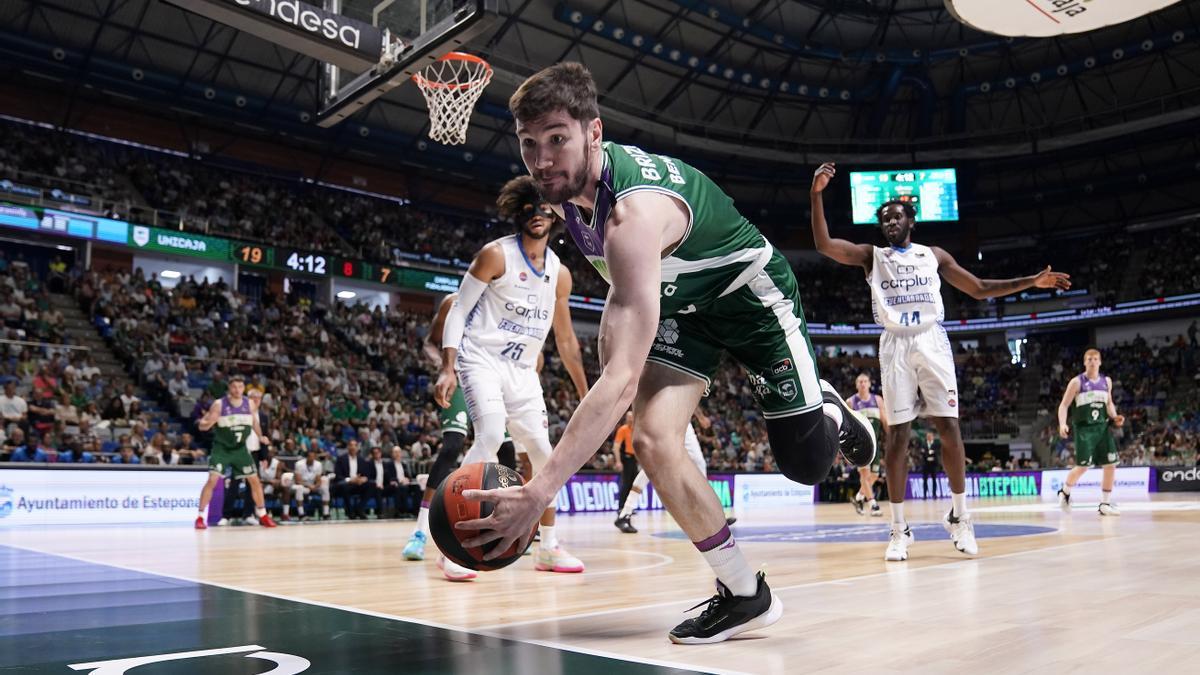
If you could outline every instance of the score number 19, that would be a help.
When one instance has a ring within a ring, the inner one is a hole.
[[[262,248],[258,246],[245,245],[238,249],[239,256],[242,262],[253,264],[263,264],[264,252]]]

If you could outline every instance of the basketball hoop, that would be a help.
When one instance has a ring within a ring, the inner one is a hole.
[[[430,139],[446,145],[456,145],[465,143],[467,130],[474,105],[492,78],[493,72],[489,64],[480,57],[460,52],[450,52],[427,66],[422,71],[412,76],[421,91],[429,108],[431,124],[429,134]]]

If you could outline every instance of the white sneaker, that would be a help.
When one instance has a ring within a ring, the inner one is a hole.
[[[943,525],[949,534],[956,549],[966,555],[978,555],[978,546],[975,538],[972,520],[969,513],[956,518],[952,516],[953,510],[952,508],[943,519]]]
[[[466,568],[446,558],[442,555],[439,555],[437,561],[438,568],[442,571],[445,578],[451,581],[469,581],[477,578],[477,572],[468,568]]]
[[[558,546],[552,549],[539,548],[534,568],[539,571],[549,571],[563,573],[582,573],[585,568],[584,564],[577,558],[566,552],[562,547]]]
[[[1057,494],[1060,509],[1065,513],[1071,513],[1070,495],[1062,490],[1060,489]]]
[[[1120,516],[1121,514],[1119,510],[1112,503],[1101,503],[1098,508],[1098,511],[1101,516]]]
[[[889,543],[885,555],[885,561],[903,561],[907,560],[908,554],[908,548],[915,540],[911,530],[906,523],[903,526],[893,523],[891,529]]]
[[[226,518],[222,518],[218,521],[217,525],[218,527],[227,526],[229,525],[229,520]]]
[[[881,508],[877,502],[872,502],[870,508],[870,517],[882,517],[883,514]]]

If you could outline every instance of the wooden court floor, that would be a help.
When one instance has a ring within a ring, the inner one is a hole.
[[[187,643],[195,650],[251,645],[307,658],[310,672],[665,672],[828,673],[989,671],[1062,673],[1101,670],[1107,673],[1187,672],[1200,656],[1200,527],[1200,495],[1180,494],[1121,504],[1124,516],[1104,519],[1083,504],[1064,515],[1052,504],[1025,498],[972,501],[982,553],[972,560],[954,550],[939,523],[948,502],[909,502],[906,512],[918,538],[906,563],[883,562],[888,520],[858,517],[849,505],[822,505],[785,512],[743,511],[734,531],[753,565],[762,567],[786,609],[776,626],[719,645],[677,646],[666,640],[666,632],[685,616],[684,610],[712,594],[712,574],[665,513],[637,514],[638,535],[622,535],[603,514],[560,517],[560,540],[589,566],[581,576],[534,572],[530,558],[466,584],[445,582],[433,563],[432,543],[425,562],[404,562],[399,554],[413,525],[411,521],[221,528],[198,533],[186,527],[0,529],[0,550],[11,551],[6,595],[0,593],[0,672],[60,672],[20,650],[31,635],[58,645],[70,644],[73,628],[37,627],[37,605],[18,589],[28,569],[63,566],[62,579],[74,578],[72,564],[87,563],[101,579],[137,573],[196,583],[204,593],[241,593],[216,606],[244,637],[204,634]],[[315,630],[306,610],[348,610],[320,621],[356,624],[352,632],[372,645],[395,643],[362,669],[338,656],[340,630]],[[161,653],[131,638],[129,629],[102,634],[91,653],[119,658]],[[136,592],[98,582],[89,587],[100,603],[137,604]],[[499,645],[525,646],[529,656],[492,660],[476,657]],[[417,658],[414,646],[458,653],[456,659]],[[437,629],[444,638],[413,638]],[[167,603],[158,622],[172,621]],[[257,609],[268,600],[288,606]]]

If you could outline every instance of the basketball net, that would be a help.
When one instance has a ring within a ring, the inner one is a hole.
[[[429,138],[445,145],[457,145],[465,143],[467,130],[473,107],[492,78],[493,72],[489,64],[480,57],[460,52],[450,52],[412,76],[426,100],[430,115]]]

